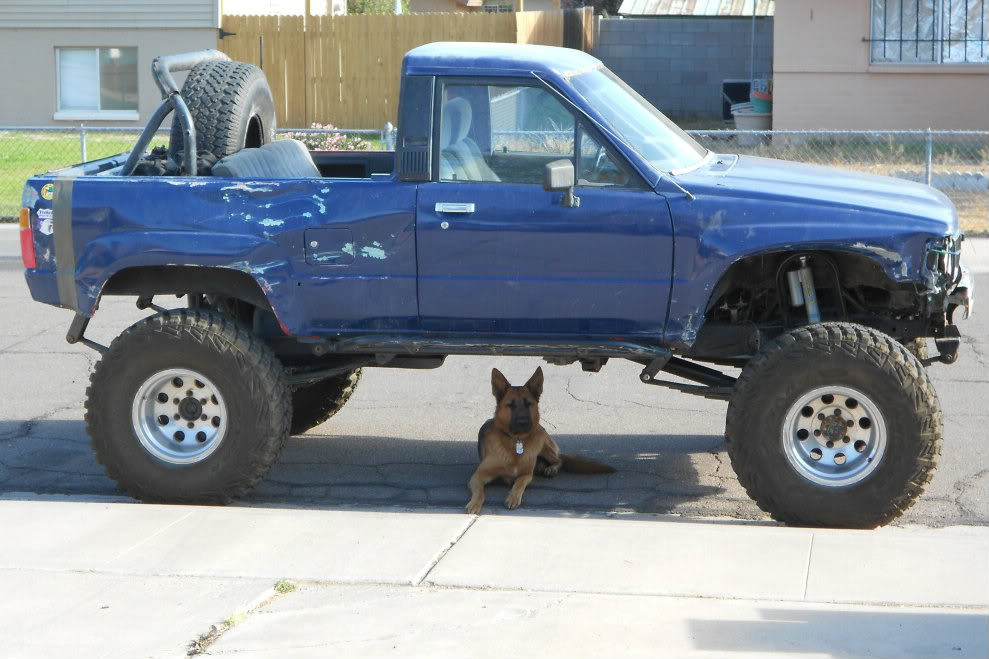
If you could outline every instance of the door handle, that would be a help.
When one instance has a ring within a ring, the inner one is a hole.
[[[452,213],[469,214],[475,212],[475,203],[470,203],[437,202],[435,205],[435,212],[440,213]]]

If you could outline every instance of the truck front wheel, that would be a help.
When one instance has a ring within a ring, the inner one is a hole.
[[[87,392],[86,421],[94,452],[110,478],[133,497],[147,501],[178,503],[225,503],[248,492],[269,472],[288,434],[291,410],[288,386],[280,363],[268,347],[237,322],[220,314],[190,310],[161,313],[134,324],[116,339],[94,369]]]
[[[299,387],[292,392],[292,418],[290,435],[299,435],[325,422],[339,411],[350,398],[361,377],[361,370],[358,369],[305,386]]]
[[[876,330],[848,323],[825,323],[796,329],[783,335],[747,364],[739,378],[729,404],[726,422],[727,450],[740,483],[761,508],[776,519],[790,524],[871,529],[896,519],[915,502],[932,476],[940,454],[943,428],[939,401],[925,369],[904,346]]]

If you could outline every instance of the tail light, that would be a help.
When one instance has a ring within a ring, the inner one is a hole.
[[[27,207],[20,210],[20,242],[22,259],[25,269],[33,269],[37,268],[37,264],[34,246],[33,234],[30,222],[30,211]]]

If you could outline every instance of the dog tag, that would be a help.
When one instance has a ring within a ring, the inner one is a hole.
[[[524,448],[523,443],[521,439],[517,439],[516,442],[515,450],[516,454],[521,455],[523,454],[524,450]]]

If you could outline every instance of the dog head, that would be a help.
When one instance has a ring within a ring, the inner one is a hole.
[[[497,402],[495,422],[498,427],[512,435],[522,435],[527,433],[539,423],[538,403],[543,389],[543,374],[540,366],[523,386],[512,386],[498,369],[493,369],[491,379],[493,394]]]

